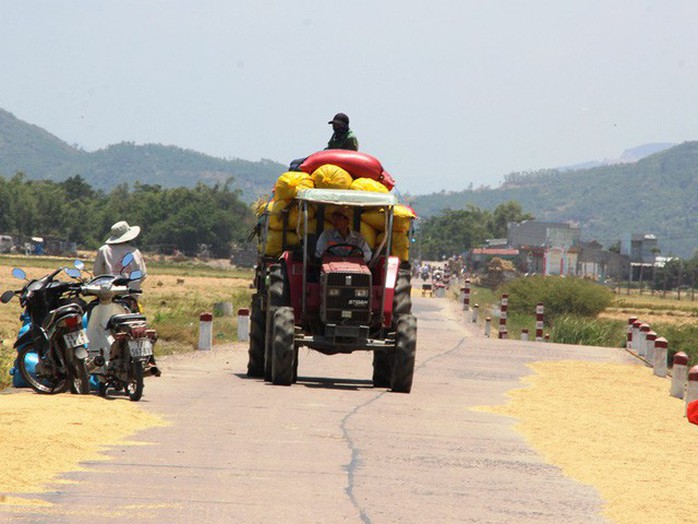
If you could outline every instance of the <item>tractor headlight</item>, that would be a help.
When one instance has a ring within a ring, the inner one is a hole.
[[[369,293],[368,294],[368,289],[356,289],[355,292],[355,297],[363,298],[367,298]]]

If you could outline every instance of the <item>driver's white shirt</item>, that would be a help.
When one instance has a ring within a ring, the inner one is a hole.
[[[352,230],[351,229],[345,239],[336,228],[332,228],[323,231],[319,237],[316,246],[316,256],[321,257],[328,247],[339,244],[349,244],[357,247],[362,250],[366,262],[370,261],[372,253],[366,241],[360,233]]]

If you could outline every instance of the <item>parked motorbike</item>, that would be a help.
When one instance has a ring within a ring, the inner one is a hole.
[[[90,392],[89,379],[86,363],[87,354],[86,345],[88,340],[82,325],[83,302],[78,296],[79,284],[71,282],[63,282],[55,279],[58,274],[64,271],[72,277],[76,277],[76,270],[60,268],[39,279],[27,280],[26,273],[21,268],[13,268],[12,275],[16,278],[27,281],[22,290],[7,290],[0,297],[1,303],[8,303],[15,295],[19,296],[20,303],[24,310],[20,318],[24,324],[14,345],[18,349],[17,366],[23,379],[36,392],[44,394],[56,394],[70,389],[72,393],[86,394]]]
[[[158,368],[149,364],[153,357],[153,347],[158,337],[154,329],[148,329],[145,316],[139,312],[136,297],[141,292],[129,287],[129,283],[143,277],[141,271],[133,271],[130,276],[120,275],[99,275],[84,283],[79,290],[82,295],[95,298],[86,306],[87,322],[87,331],[90,372],[99,384],[99,394],[106,397],[109,388],[125,392],[133,402],[140,400],[143,394],[145,372],[159,376]],[[128,253],[122,262],[122,266],[128,266],[133,256]],[[80,262],[76,261],[79,269],[84,269]]]

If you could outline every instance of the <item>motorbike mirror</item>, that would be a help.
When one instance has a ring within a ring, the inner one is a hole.
[[[70,277],[75,278],[80,278],[81,274],[80,270],[76,268],[66,268],[65,271]]]
[[[134,258],[134,256],[132,252],[128,252],[130,253],[125,254],[121,262],[122,267],[125,267],[129,265],[133,262]]]
[[[14,296],[15,295],[14,291],[10,290],[8,290],[3,293],[0,297],[0,302],[4,303],[8,303]]]
[[[25,280],[26,279],[26,275],[25,271],[20,268],[13,268],[12,271],[12,275],[13,277],[21,280]]]
[[[83,261],[78,259],[75,259],[73,263],[74,267],[81,271],[85,269],[85,265]]]
[[[142,271],[138,270],[135,270],[130,274],[129,279],[132,281],[140,279],[144,276],[143,275]]]

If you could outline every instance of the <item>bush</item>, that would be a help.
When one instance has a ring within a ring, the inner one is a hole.
[[[595,317],[611,304],[612,294],[610,290],[594,282],[584,279],[572,277],[537,276],[519,278],[508,283],[500,288],[500,292],[509,294],[509,311],[524,314],[535,314],[535,309],[538,302],[543,302],[545,309],[545,317],[546,323],[556,318],[567,315],[583,317]]]
[[[668,345],[668,353],[667,360],[670,367],[673,363],[673,356],[678,352],[683,352],[687,354],[689,358],[689,365],[692,366],[698,364],[698,349],[695,344],[698,339],[698,326],[694,324],[684,323],[685,324],[665,323],[659,322],[652,325],[652,329],[661,336],[667,339]]]
[[[625,330],[626,324],[622,321],[613,321],[593,319],[586,317],[570,316],[566,315],[557,318],[554,324],[550,330],[550,338],[551,342],[610,347],[617,347],[624,346],[625,342]]]

